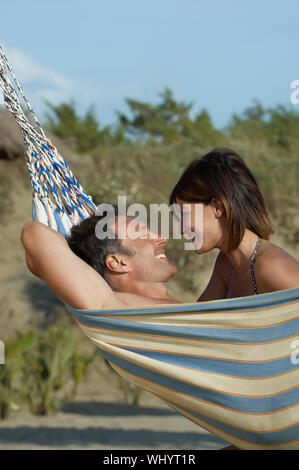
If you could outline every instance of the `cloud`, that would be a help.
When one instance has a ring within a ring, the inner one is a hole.
[[[54,104],[69,100],[74,93],[74,84],[70,79],[54,70],[39,64],[32,58],[30,54],[20,49],[8,47],[3,44],[3,49],[6,56],[15,73],[16,77],[23,89],[27,97],[38,112],[44,107],[44,101],[47,100]],[[3,97],[0,92],[0,104],[3,104]]]
[[[113,76],[104,76],[100,75],[99,81],[95,83],[93,78],[94,72],[90,73],[91,77],[90,81],[84,76],[84,82],[80,82],[80,73],[70,79],[66,75],[59,73],[52,68],[43,66],[27,52],[19,48],[13,48],[0,41],[6,56],[15,73],[17,78],[41,123],[47,110],[45,100],[55,105],[72,100],[74,100],[78,114],[84,114],[91,104],[95,104],[97,116],[101,125],[113,124],[116,120],[116,110],[127,112],[128,110],[125,101],[125,97],[133,97],[137,99],[146,99],[145,87],[136,79],[122,77],[121,70],[116,69]],[[1,91],[0,93],[0,105],[4,103]]]

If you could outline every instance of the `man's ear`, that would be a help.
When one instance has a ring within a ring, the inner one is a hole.
[[[224,208],[223,203],[219,200],[215,198],[212,198],[211,203],[210,203],[214,209],[216,218],[220,218],[224,213]]]
[[[105,260],[105,264],[108,270],[109,269],[111,272],[116,273],[126,273],[132,270],[131,269],[131,268],[125,257],[121,255],[117,254],[110,254],[106,256]]]

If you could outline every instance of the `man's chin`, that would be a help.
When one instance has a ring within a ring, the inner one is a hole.
[[[164,270],[160,272],[160,281],[162,282],[166,282],[170,279],[175,275],[177,271],[177,267],[175,265],[168,263],[165,266]]]
[[[177,273],[177,267],[175,265],[171,264],[169,264],[169,268],[171,275],[170,273],[170,277],[171,277]]]

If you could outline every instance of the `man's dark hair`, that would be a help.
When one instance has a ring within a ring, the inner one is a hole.
[[[107,237],[103,239],[96,238],[96,225],[108,214],[106,213],[100,216],[94,215],[87,218],[78,224],[73,226],[67,239],[68,244],[71,250],[84,261],[99,273],[112,288],[111,283],[108,275],[109,271],[104,263],[108,254],[123,254],[132,255],[133,253],[122,246],[121,241],[117,236],[117,234],[114,234],[114,238]],[[117,206],[113,206],[116,218],[118,214]],[[106,230],[110,230],[108,226]]]

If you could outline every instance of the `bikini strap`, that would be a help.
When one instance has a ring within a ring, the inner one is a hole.
[[[259,237],[257,241],[256,245],[252,254],[250,267],[250,271],[253,285],[254,289],[254,295],[257,295],[258,293],[257,283],[256,280],[253,266],[254,264],[257,252],[261,239],[261,237]]]
[[[258,238],[258,239],[255,247],[252,254],[250,268],[251,277],[254,289],[254,295],[258,295],[258,291],[257,284],[256,280],[253,266],[254,264],[257,252],[261,239],[261,237]],[[234,269],[232,265],[230,272],[229,283],[231,282],[231,278]]]

